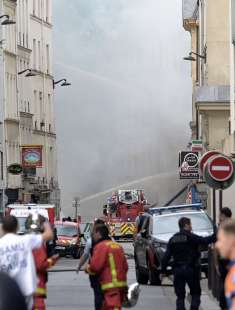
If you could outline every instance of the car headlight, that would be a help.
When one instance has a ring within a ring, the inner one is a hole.
[[[72,239],[70,242],[71,245],[76,245],[77,243],[77,239]]]

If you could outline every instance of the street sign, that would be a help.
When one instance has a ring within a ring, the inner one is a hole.
[[[213,179],[210,174],[208,170],[208,165],[205,165],[203,176],[205,181],[208,186],[214,189],[219,189],[224,190],[228,188],[233,184],[234,180],[234,172],[231,177],[228,181],[220,182]]]
[[[202,175],[203,175],[204,167],[205,163],[206,164],[210,157],[212,157],[212,156],[220,154],[218,151],[209,151],[205,153],[200,159],[199,166],[201,174]]]
[[[234,170],[233,161],[232,163],[231,159],[221,154],[217,155],[215,155],[208,160],[207,162],[208,168],[208,172],[212,179],[219,182],[223,182],[227,181],[232,177]]]
[[[179,154],[179,159],[180,175],[180,179],[199,179],[199,163],[198,152],[182,151]]]
[[[202,152],[203,150],[203,144],[202,140],[192,140],[192,144],[191,149],[193,152]]]

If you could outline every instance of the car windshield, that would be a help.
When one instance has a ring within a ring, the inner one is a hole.
[[[178,223],[179,219],[183,216],[182,214],[171,214],[169,215],[156,217],[153,222],[153,233],[156,234],[173,234],[179,231]],[[202,213],[188,213],[190,214],[185,214],[184,216],[189,218],[191,219],[193,231],[206,231],[214,229],[212,223],[206,214]]]
[[[72,237],[77,235],[78,233],[78,229],[74,226],[68,226],[60,225],[56,225],[57,235],[59,236],[63,235],[62,236]]]

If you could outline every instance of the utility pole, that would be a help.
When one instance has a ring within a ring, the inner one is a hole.
[[[80,206],[80,198],[79,197],[75,197],[74,200],[75,215],[75,218],[77,221],[78,217],[78,209]]]

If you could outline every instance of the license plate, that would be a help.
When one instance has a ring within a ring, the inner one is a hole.
[[[58,250],[65,250],[65,247],[60,246],[56,246],[55,249]]]

